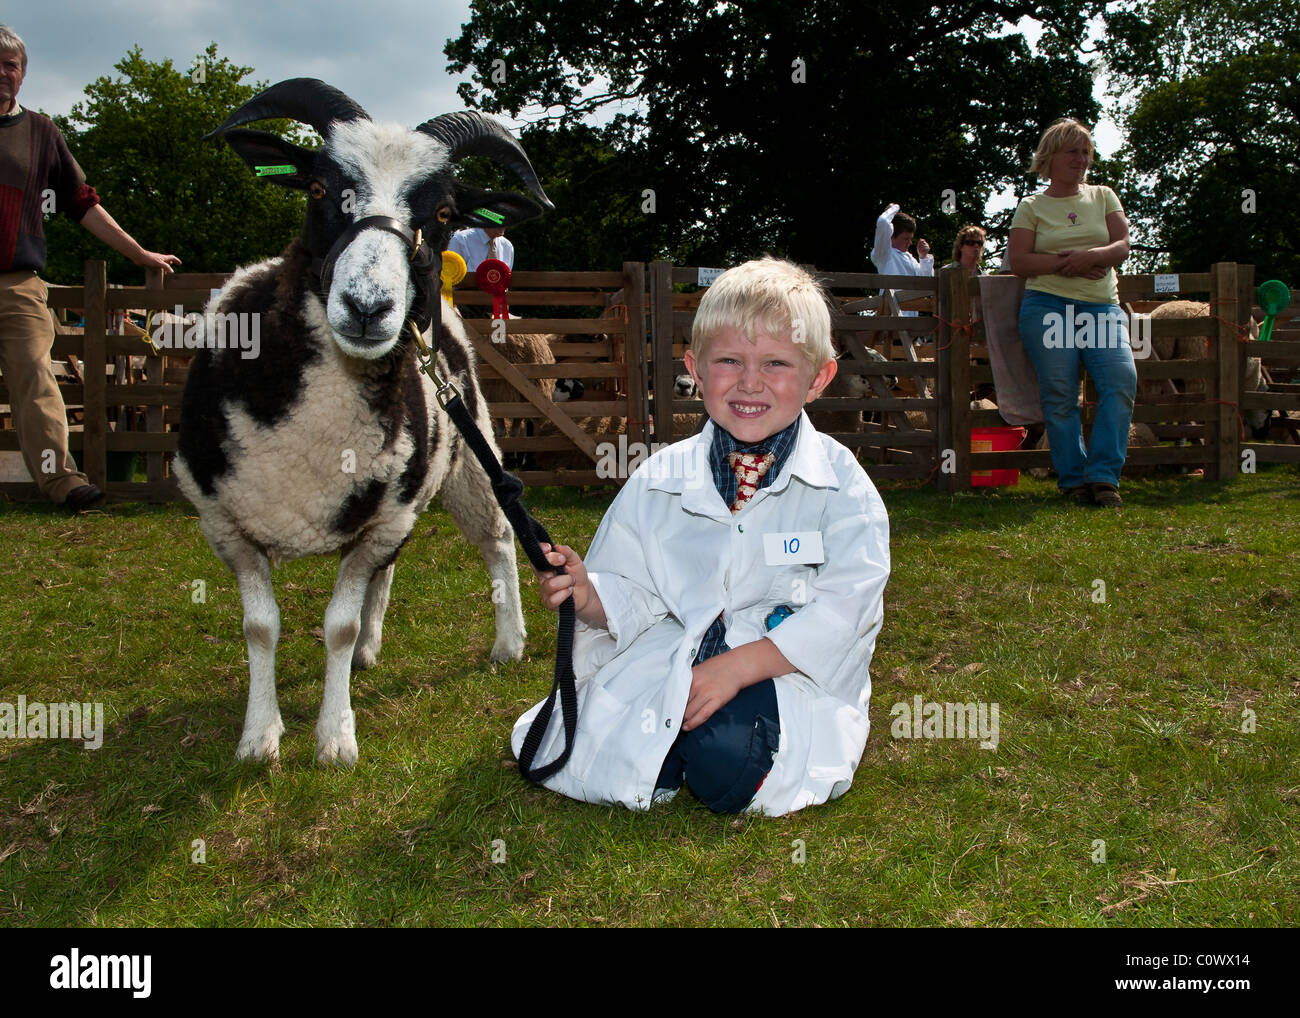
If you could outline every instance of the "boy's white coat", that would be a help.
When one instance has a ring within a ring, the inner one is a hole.
[[[703,635],[720,612],[724,612],[728,646],[736,647],[763,637],[765,617],[780,603],[798,610],[768,635],[799,672],[776,678],[781,743],[772,768],[749,809],[776,816],[839,796],[847,790],[868,738],[869,665],[883,617],[883,594],[889,571],[888,518],[875,487],[847,449],[816,431],[804,413],[796,446],[778,478],[734,518],[716,491],[707,462],[714,424],[710,421],[700,435],[660,451],[633,475],[605,515],[585,561],[606,611],[610,632],[578,624],[573,665],[578,682],[579,718],[573,753],[567,765],[544,784],[576,799],[648,809],[662,762],[676,736],[689,694],[692,663]],[[820,530],[827,560],[821,567],[765,565],[763,534]],[[564,744],[558,703],[534,765],[551,761]],[[518,720],[511,739],[517,756],[539,704]]]

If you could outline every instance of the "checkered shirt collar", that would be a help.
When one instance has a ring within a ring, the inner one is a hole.
[[[738,486],[734,470],[728,461],[728,454],[732,452],[771,452],[775,458],[771,468],[761,479],[759,485],[760,490],[770,485],[780,473],[796,443],[802,414],[785,429],[756,443],[746,444],[740,442],[725,429],[715,423],[709,457],[710,466],[715,486],[726,505],[730,506],[735,502]]]

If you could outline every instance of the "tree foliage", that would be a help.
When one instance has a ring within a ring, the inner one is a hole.
[[[1197,0],[1155,0],[1108,14],[1108,64],[1113,77],[1112,90],[1124,98],[1123,118],[1128,132],[1128,179],[1149,181],[1149,199],[1142,209],[1153,236],[1170,251],[1169,268],[1201,271],[1218,260],[1254,263],[1260,279],[1276,276],[1300,286],[1300,206],[1295,197],[1296,180],[1300,180],[1300,0]]]
[[[303,196],[256,180],[226,145],[200,139],[265,85],[240,83],[252,70],[219,57],[214,43],[188,69],[146,60],[136,46],[115,67],[121,78],[101,77],[86,87],[86,101],[75,104],[68,118],[55,118],[77,160],[112,216],[145,248],[179,255],[183,271],[223,271],[279,252],[300,229],[304,211]],[[54,282],[80,283],[85,259],[107,259],[111,281],[139,281],[142,271],[60,214],[46,220],[50,254],[45,275]],[[284,134],[290,125],[283,121],[259,125]]]
[[[545,215],[511,229],[510,236],[516,248],[515,266],[529,270],[619,270],[626,259],[651,259],[661,253],[653,216],[641,214],[642,194],[627,184],[638,172],[633,159],[618,150],[609,138],[611,132],[580,124],[552,128],[538,124],[520,131],[519,139],[534,166],[543,174],[546,192],[561,213]],[[464,182],[487,189],[517,189],[520,183],[497,162],[477,158],[464,161],[456,172]]]
[[[577,209],[558,204],[554,220],[580,220],[570,231],[615,230],[602,244],[625,257],[664,254],[682,263],[724,264],[768,250],[828,268],[865,269],[878,212],[892,200],[913,213],[940,255],[963,222],[980,222],[987,199],[1010,184],[1029,191],[1025,170],[1042,128],[1062,114],[1095,120],[1091,70],[1078,54],[1091,7],[1063,0],[970,0],[942,5],[846,4],[836,0],[662,3],[645,0],[474,0],[471,19],[445,48],[452,72],[473,71],[460,93],[469,105],[517,116],[528,107],[549,111],[536,130],[557,122],[565,129],[587,117],[619,112],[601,131],[617,171],[573,189]],[[1026,15],[1045,24],[1037,55],[1011,27]],[[644,190],[654,191],[655,213],[641,214]],[[551,167],[534,159],[544,183]],[[945,192],[951,190],[954,207],[943,211]],[[592,215],[593,206],[611,211],[604,219]]]

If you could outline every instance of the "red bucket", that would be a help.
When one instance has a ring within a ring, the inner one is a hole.
[[[992,427],[988,428],[973,428],[971,435],[971,453],[1013,451],[1019,449],[1026,434],[1026,429],[1019,427]],[[1020,470],[1012,468],[1005,468],[985,471],[971,470],[971,486],[1018,486]]]

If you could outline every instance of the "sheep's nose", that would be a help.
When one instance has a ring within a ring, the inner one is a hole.
[[[387,314],[394,306],[393,301],[380,298],[368,303],[364,303],[356,299],[352,295],[344,294],[342,299],[349,312],[356,317],[363,327],[371,320]]]

